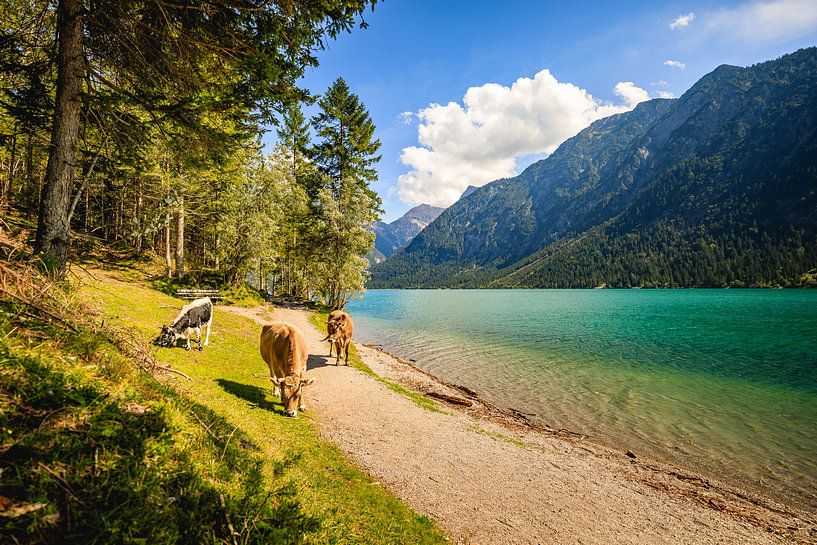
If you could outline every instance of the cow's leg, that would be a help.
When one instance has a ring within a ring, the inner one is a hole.
[[[202,333],[201,326],[200,326],[196,328],[197,335],[197,339],[198,351],[203,351],[202,340]]]
[[[345,348],[345,365],[348,366],[349,364],[349,349],[351,342],[349,341],[347,341]]]
[[[209,346],[209,338],[210,330],[212,322],[212,316],[211,319],[207,322],[206,327],[206,335],[204,343],[204,346]]]
[[[193,332],[190,332],[186,334],[186,350],[191,350],[190,337],[192,333]]]

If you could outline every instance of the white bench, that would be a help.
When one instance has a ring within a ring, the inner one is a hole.
[[[175,292],[177,297],[188,300],[192,300],[207,297],[215,301],[221,301],[220,290],[196,289],[179,289]]]

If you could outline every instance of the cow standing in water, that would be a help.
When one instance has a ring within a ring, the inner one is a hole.
[[[329,357],[331,358],[333,345],[337,354],[336,365],[339,365],[342,350],[345,350],[345,365],[348,365],[349,349],[354,329],[354,322],[349,314],[339,310],[334,310],[329,316],[327,323],[327,335],[322,341],[329,340],[330,344]]]
[[[313,383],[315,378],[305,379],[307,367],[308,351],[303,333],[294,325],[284,322],[273,322],[262,327],[260,343],[260,352],[270,371],[270,379],[275,386],[274,394],[279,395],[283,406],[285,415],[291,417],[297,416],[298,409],[305,412],[306,408],[302,399],[302,392],[303,388]]]
[[[171,326],[162,326],[162,333],[154,340],[154,344],[171,348],[179,339],[187,339],[186,350],[191,350],[190,337],[193,332],[197,332],[198,351],[202,351],[204,346],[209,346],[209,337],[213,316],[213,304],[208,296],[194,301],[183,307]],[[202,333],[201,328],[206,326],[206,334],[203,346],[201,341]]]

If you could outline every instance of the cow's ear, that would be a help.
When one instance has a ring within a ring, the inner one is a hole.
[[[306,379],[301,381],[301,385],[304,387],[308,386],[312,384],[317,380],[313,377],[313,378]]]

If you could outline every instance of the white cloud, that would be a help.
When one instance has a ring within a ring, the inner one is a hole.
[[[520,78],[509,87],[492,83],[468,89],[461,103],[433,104],[417,112],[419,145],[402,149],[401,160],[411,170],[397,179],[398,195],[405,203],[425,203],[445,207],[456,201],[468,185],[481,186],[490,181],[515,174],[517,157],[551,153],[564,141],[597,119],[629,110],[637,103],[649,98],[647,92],[630,82],[617,83],[615,93],[624,99],[625,105],[613,105],[596,99],[585,90],[570,83],[560,82],[547,70],[542,70],[532,78]]]
[[[706,15],[705,22],[706,33],[729,39],[738,39],[755,44],[795,38],[817,29],[817,3],[813,0],[773,0],[771,1],[752,1],[735,7],[718,10]]]
[[[399,122],[404,125],[408,125],[411,124],[414,116],[414,113],[409,111],[404,111],[406,112],[401,112],[398,116]]]
[[[695,13],[692,12],[685,15],[680,15],[674,20],[670,23],[669,28],[673,30],[680,28],[684,28],[688,26],[695,18]]]
[[[626,105],[631,108],[639,103],[650,99],[649,93],[645,90],[636,86],[633,82],[628,81],[628,82],[618,82],[614,88],[615,94],[623,99],[624,99]]]
[[[675,98],[675,96],[673,92],[669,91],[665,91],[661,90],[663,91],[658,91],[658,96],[659,98],[670,99]]]
[[[667,60],[662,64],[669,66],[680,69],[682,70],[686,68],[686,64],[683,62],[675,60]]]

